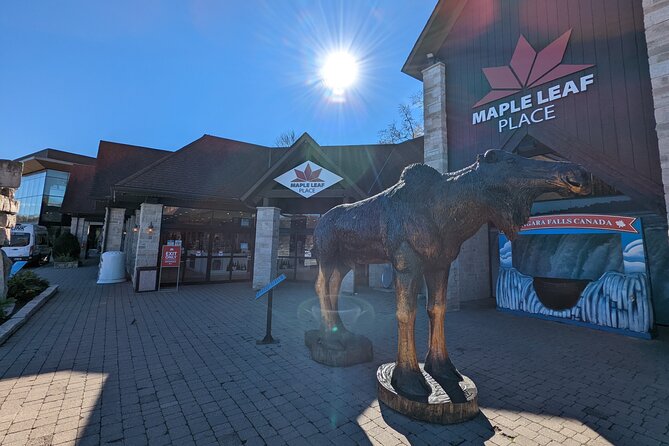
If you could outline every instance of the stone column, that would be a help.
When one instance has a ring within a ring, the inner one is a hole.
[[[280,209],[273,207],[258,207],[256,217],[256,235],[254,256],[253,285],[253,289],[260,289],[277,276],[277,263],[279,239]]]
[[[71,223],[70,230],[70,234],[76,235],[78,230],[78,224],[79,218],[75,217],[71,217]]]
[[[136,248],[134,254],[133,283],[135,279],[136,268],[149,266],[153,267],[158,265],[160,245],[160,236],[163,204],[156,204],[142,203],[140,207],[138,226],[139,226],[136,236]],[[154,227],[152,231],[148,230],[150,226]],[[132,253],[128,253],[125,255],[132,255]]]
[[[15,190],[20,187],[23,163],[7,160],[0,160],[0,247],[5,245],[9,241],[11,228],[15,226],[19,204],[14,198]],[[7,282],[12,262],[2,250],[0,250],[0,302],[6,298],[7,290]]]
[[[368,269],[369,273],[369,286],[373,288],[383,288],[382,281],[382,274],[384,270],[387,266],[387,264],[370,264]]]
[[[423,79],[424,101],[424,163],[438,170],[439,172],[444,173],[448,171],[448,156],[447,133],[446,106],[446,88],[445,65],[441,62],[437,62],[422,71]]]
[[[126,258],[127,264],[127,268],[128,274],[133,278],[135,274],[135,255],[137,248],[137,244],[139,232],[140,210],[136,210],[134,215],[133,215],[127,230],[129,235],[131,234],[130,239],[129,246],[127,250],[128,254]],[[137,232],[134,232],[133,228],[136,224],[138,227]]]
[[[355,294],[355,271],[351,269],[344,277],[341,284],[341,290],[340,288],[341,293],[350,294]]]
[[[104,229],[103,252],[112,251],[121,251],[122,246],[125,212],[125,208],[106,208],[106,216],[104,224]]]
[[[490,297],[489,263],[488,226],[486,223],[477,234],[462,245],[459,256],[451,266],[449,279],[447,307],[449,311],[459,310],[461,301],[478,299]],[[442,173],[449,172],[447,130],[446,101],[446,84],[445,65],[441,62],[436,62],[422,71],[424,95],[424,163],[433,167]]]
[[[72,235],[76,236],[79,243],[81,249],[80,254],[80,258],[84,259],[86,255],[86,246],[88,234],[90,223],[83,218],[72,217],[70,232]]]
[[[669,0],[643,0],[643,8],[649,67],[652,87],[652,92],[656,123],[656,130],[658,139],[659,153],[666,210],[669,212],[669,33],[667,29],[669,25]]]

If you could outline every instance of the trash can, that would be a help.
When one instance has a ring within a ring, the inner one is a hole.
[[[125,254],[120,251],[110,251],[102,253],[100,261],[97,284],[103,284],[120,283],[126,281],[125,266]]]

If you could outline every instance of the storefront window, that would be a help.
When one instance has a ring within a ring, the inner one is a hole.
[[[312,256],[313,244],[313,231],[320,217],[319,214],[286,214],[281,216],[278,257],[278,270],[294,280],[303,280],[308,281],[315,280],[317,273],[318,261]]]
[[[182,278],[184,282],[192,282],[250,280],[252,272],[252,256],[255,237],[255,217],[252,213],[240,211],[210,210],[166,206],[164,210],[161,240],[161,244],[174,243],[183,247]],[[176,282],[176,272],[168,272],[164,279],[160,279],[162,284],[168,284]]]

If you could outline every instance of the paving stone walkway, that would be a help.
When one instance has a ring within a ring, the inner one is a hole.
[[[0,445],[58,445],[62,444],[159,445],[217,444],[228,445],[343,445],[552,444],[597,444],[645,445],[669,444],[669,331],[661,329],[658,340],[645,341],[588,329],[502,314],[487,306],[447,314],[448,342],[454,363],[478,385],[481,415],[473,421],[451,426],[430,425],[408,419],[377,403],[374,374],[379,364],[394,360],[396,337],[393,293],[372,290],[347,299],[362,309],[345,314],[352,329],[373,339],[375,354],[374,362],[347,368],[330,368],[312,362],[303,343],[303,331],[317,326],[314,314],[317,304],[310,284],[285,283],[275,292],[273,334],[282,341],[278,345],[256,346],[255,341],[265,334],[265,300],[255,301],[249,284],[185,286],[178,292],[133,294],[129,283],[95,286],[95,267],[59,271],[46,266],[36,271],[61,287],[59,293],[0,349]],[[417,319],[418,353],[426,353],[427,317],[422,310]]]

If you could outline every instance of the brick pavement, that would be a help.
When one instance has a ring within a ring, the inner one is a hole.
[[[374,341],[375,361],[341,370],[312,363],[303,344],[303,331],[316,326],[312,311],[317,304],[310,284],[283,284],[275,294],[274,334],[282,343],[272,346],[255,346],[255,340],[264,337],[265,303],[253,300],[249,284],[187,286],[176,292],[133,294],[129,283],[100,286],[94,284],[96,269],[56,270],[45,266],[36,271],[61,286],[59,293],[0,349],[0,445],[96,444],[127,445],[198,444],[249,445],[436,444],[607,444],[654,445],[669,442],[669,332],[663,329],[658,340],[644,341],[592,330],[499,313],[490,308],[473,308],[447,314],[448,340],[454,363],[477,383],[482,414],[472,422],[448,426],[431,425],[410,420],[379,405],[375,395],[375,367],[394,358],[396,334],[393,293],[374,291],[358,295],[365,309],[352,323],[353,330],[368,336]],[[426,352],[427,317],[422,310],[417,319],[418,353]]]

